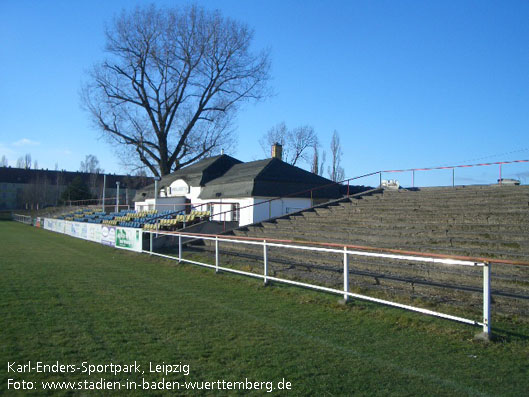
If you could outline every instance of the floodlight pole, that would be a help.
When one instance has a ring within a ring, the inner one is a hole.
[[[105,199],[106,181],[106,174],[104,174],[103,177],[103,185],[102,202],[102,212],[105,212]]]
[[[119,190],[120,182],[118,181],[116,181],[117,190],[116,197],[116,203],[115,212],[119,212]]]

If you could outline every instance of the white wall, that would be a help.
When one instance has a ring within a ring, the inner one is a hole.
[[[257,205],[254,206],[252,222],[245,223],[245,224],[258,222],[304,209],[310,207],[311,203],[310,198],[284,198],[271,201],[267,198],[255,198],[254,201]]]
[[[239,225],[242,226],[266,220],[270,218],[281,216],[286,214],[310,207],[311,202],[310,198],[288,198],[278,199],[268,202],[269,198],[265,197],[231,198],[219,198],[207,200],[203,200],[198,198],[203,188],[190,186],[188,192],[184,195],[187,184],[181,180],[176,180],[173,184],[175,195],[170,197],[158,197],[156,208],[159,211],[169,210],[174,211],[181,211],[185,209],[184,203],[188,198],[195,210],[202,211],[211,210],[212,220],[219,221],[233,221],[232,204],[237,203],[240,209],[239,216]],[[148,199],[143,202],[138,202],[134,204],[137,211],[150,209],[154,209],[154,199]]]
[[[204,211],[208,210],[208,203],[211,207],[212,220],[219,221],[234,221],[234,215],[232,211],[232,204],[239,204],[240,212],[240,223],[245,219],[245,224],[251,223],[252,215],[252,208],[245,209],[244,207],[253,204],[253,198],[238,198],[236,199],[210,199],[208,200],[196,199],[192,201],[193,206],[200,211]]]
[[[185,208],[185,197],[162,197],[157,199],[156,208],[159,212],[168,210],[173,211],[183,211]],[[148,199],[142,202],[135,202],[135,211],[141,211],[155,209],[154,199]]]

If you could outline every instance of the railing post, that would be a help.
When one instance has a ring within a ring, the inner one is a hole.
[[[383,172],[379,171],[379,187],[382,187],[382,173]]]
[[[412,188],[414,188],[414,184],[415,170],[412,170]]]
[[[483,266],[483,327],[482,332],[475,335],[475,339],[478,340],[487,342],[491,340],[491,321],[490,306],[491,302],[490,283],[490,269],[491,265],[490,262],[485,262],[482,264]]]
[[[179,234],[179,239],[178,246],[179,244],[178,258],[178,262],[181,263],[182,257],[182,236],[183,235]]]
[[[348,276],[349,272],[348,265],[348,257],[347,248],[348,247],[344,246],[343,266],[343,270],[344,274],[343,273],[344,279],[343,283],[344,289],[344,293],[343,297],[344,303],[348,303],[349,297],[347,294],[349,291],[349,283]]]
[[[483,332],[487,334],[490,338],[491,325],[490,316],[490,304],[491,300],[490,291],[490,263],[485,261],[483,269],[483,307]]]
[[[266,240],[263,240],[263,252],[264,270],[264,284],[265,286],[268,285],[268,281],[267,277],[268,275],[268,264],[267,251],[267,247]]]
[[[350,182],[348,179],[347,184],[347,197],[351,196],[350,195]]]
[[[151,232],[149,233],[150,241],[150,255],[152,255],[153,249],[153,233]]]
[[[455,168],[452,168],[452,186],[455,187]]]
[[[218,273],[219,273],[219,245],[218,236],[216,236],[215,239],[215,272]]]
[[[502,165],[500,162],[499,167],[499,184],[502,185]]]

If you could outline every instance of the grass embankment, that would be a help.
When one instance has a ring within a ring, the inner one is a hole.
[[[334,296],[283,286],[262,287],[259,281],[226,274],[216,275],[210,270],[118,250],[12,222],[0,222],[0,368],[0,394],[17,395],[13,390],[7,390],[8,379],[36,381],[37,395],[92,395],[85,391],[48,393],[41,390],[41,381],[132,380],[141,383],[142,377],[151,382],[163,379],[173,381],[272,381],[275,387],[283,378],[293,386],[288,395],[347,395],[362,396],[385,395],[457,396],[461,395],[522,396],[529,390],[529,330],[527,324],[498,324],[503,330],[500,341],[488,344],[471,341],[475,328],[376,305],[357,303],[349,307],[338,306]],[[8,373],[7,362],[20,364],[41,362],[80,365],[84,361],[93,364],[124,364],[137,361],[146,374],[95,374],[88,376],[82,373]],[[149,373],[149,363],[190,364],[189,375]],[[190,395],[266,394],[266,389],[259,391],[193,391]],[[93,395],[131,395],[130,391],[112,392],[107,390]],[[151,395],[156,393],[137,389],[136,395]],[[19,391],[18,395],[32,395],[27,391]]]

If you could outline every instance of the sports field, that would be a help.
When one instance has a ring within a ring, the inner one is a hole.
[[[529,391],[529,327],[527,319],[504,320],[494,325],[498,340],[488,345],[471,339],[479,329],[385,307],[357,302],[347,308],[336,304],[338,297],[285,286],[262,287],[259,281],[226,274],[138,254],[130,253],[19,224],[0,221],[0,395],[238,395],[453,396],[524,396]],[[13,389],[24,386],[22,382],[33,382],[34,391]],[[169,384],[172,390],[152,390]],[[43,390],[43,386],[56,387],[55,391]],[[107,389],[91,391],[98,385]]]

